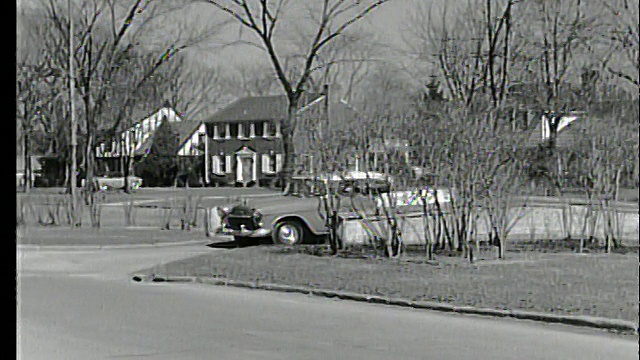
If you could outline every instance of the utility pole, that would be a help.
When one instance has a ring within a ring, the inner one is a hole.
[[[75,102],[74,59],[74,44],[73,40],[74,36],[73,24],[71,6],[71,0],[67,0],[69,25],[69,46],[68,67],[70,118],[70,140],[71,150],[70,177],[70,192],[72,204],[75,205],[77,189],[77,179],[76,175],[77,171],[76,167],[77,165],[76,155],[77,145],[77,126],[75,114]]]

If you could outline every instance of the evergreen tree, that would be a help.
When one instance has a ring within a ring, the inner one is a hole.
[[[148,153],[144,158],[136,167],[136,173],[143,178],[143,183],[149,186],[171,186],[176,178],[178,169],[177,154],[179,143],[179,136],[167,121],[164,121],[155,132],[152,138],[152,144]]]

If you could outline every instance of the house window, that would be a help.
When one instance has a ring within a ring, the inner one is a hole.
[[[229,130],[229,136],[226,138],[238,138],[239,132],[239,126],[240,124],[235,123],[233,124],[228,124]]]
[[[274,174],[282,170],[282,154],[278,154],[273,151],[271,151],[262,155],[262,172],[266,174]]]
[[[228,124],[221,124],[223,123],[214,125],[214,131],[213,138],[217,140],[219,140],[229,138],[229,133]]]
[[[251,130],[250,129],[252,124],[248,123],[240,123],[242,124],[238,124],[238,138],[241,139],[247,139],[249,138],[251,134]]]
[[[198,143],[196,146],[196,153],[198,150],[203,151],[204,151],[206,147],[206,142],[207,140],[206,133],[199,133],[198,136]]]
[[[221,151],[218,155],[214,155],[210,158],[212,159],[211,164],[211,172],[218,175],[223,175],[231,173],[231,155],[225,155]]]
[[[259,137],[260,137],[264,136],[265,132],[265,122],[258,122],[253,125],[254,130],[254,136]]]
[[[278,132],[279,125],[275,124],[277,123],[273,121],[268,121],[264,122],[264,137],[273,137],[277,136]]]

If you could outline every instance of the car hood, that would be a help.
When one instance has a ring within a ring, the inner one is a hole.
[[[273,196],[275,197],[252,199],[248,199],[247,206],[250,208],[254,208],[261,212],[264,215],[271,215],[285,213],[293,213],[305,210],[316,209],[318,208],[321,199],[316,197],[306,198],[300,198],[292,196]],[[241,204],[235,203],[226,206],[228,209]]]

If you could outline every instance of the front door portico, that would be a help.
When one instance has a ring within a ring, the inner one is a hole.
[[[257,156],[256,152],[249,148],[245,146],[236,152],[236,182],[245,187],[250,186],[256,183],[257,179]]]

